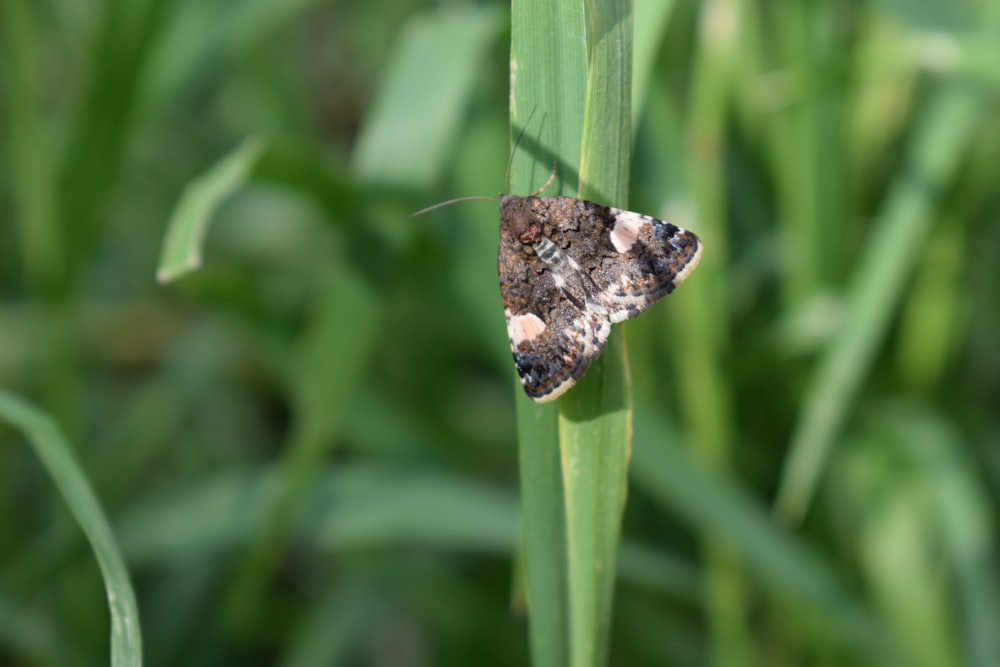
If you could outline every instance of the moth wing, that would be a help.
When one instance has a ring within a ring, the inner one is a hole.
[[[662,297],[670,293],[694,270],[701,258],[702,245],[694,233],[650,216],[575,199],[577,215],[563,218],[553,233],[564,236],[570,253],[578,264],[589,272],[599,291],[599,297],[611,321],[616,323],[636,316]]]
[[[526,393],[537,402],[553,400],[568,390],[583,374],[604,348],[610,331],[610,322],[605,311],[589,308],[587,304],[568,298],[565,290],[557,285],[552,272],[537,261],[526,262],[518,253],[518,246],[503,230],[501,236],[499,259],[499,274],[509,340],[516,368]]]
[[[526,393],[538,403],[555,399],[571,388],[603,350],[610,332],[610,322],[603,313],[578,309],[569,302],[563,302],[546,318],[539,314],[528,312],[517,314],[505,308],[507,329],[516,368]]]

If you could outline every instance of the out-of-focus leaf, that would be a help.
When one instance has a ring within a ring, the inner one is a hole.
[[[138,666],[142,664],[142,641],[135,595],[126,567],[114,535],[103,509],[73,451],[55,423],[43,412],[14,395],[0,390],[0,416],[22,432],[47,470],[54,484],[89,541],[103,576],[111,617],[111,664],[115,667]]]
[[[157,272],[157,280],[162,283],[170,282],[200,267],[202,247],[210,222],[220,206],[236,191],[245,184],[263,151],[264,145],[259,139],[249,138],[200,177],[187,186],[169,221]]]
[[[358,139],[353,156],[353,167],[360,180],[369,185],[406,188],[426,188],[439,178],[450,149],[448,138],[452,135],[477,81],[480,63],[501,28],[501,16],[494,5],[450,5],[433,12],[412,18],[401,32],[394,57]]]

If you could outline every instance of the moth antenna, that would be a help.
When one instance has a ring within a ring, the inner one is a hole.
[[[505,184],[505,193],[510,191],[509,182],[513,159],[517,148],[534,114],[537,109],[537,105],[534,105],[529,115],[518,135],[515,141],[510,154],[506,171]]]
[[[542,192],[550,186],[554,179],[556,175],[556,161],[553,164],[553,169],[546,183],[537,190],[530,195],[532,197],[536,196]]]
[[[411,214],[411,217],[415,217],[436,209],[452,204],[460,202],[476,200],[485,200],[498,201],[497,197],[481,196],[471,196],[448,200],[425,208]]]

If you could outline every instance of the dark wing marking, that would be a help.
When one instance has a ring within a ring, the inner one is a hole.
[[[505,309],[508,332],[515,365],[526,393],[535,401],[543,402],[555,399],[569,389],[583,374],[604,348],[610,329],[610,323],[606,316],[596,312],[581,311],[565,301],[556,310],[548,314],[548,320],[533,313],[515,314]],[[527,327],[534,335],[524,335]],[[536,320],[545,325],[537,326]]]
[[[654,218],[569,197],[518,197],[504,194],[501,198],[499,273],[509,339],[517,368],[527,394],[540,403],[560,396],[579,379],[605,346],[612,324],[638,315],[658,299],[672,291],[692,271],[700,259],[701,245],[694,234]]]
[[[537,402],[553,400],[565,392],[579,379],[605,346],[611,328],[605,309],[594,300],[598,289],[570,258],[542,237],[534,245],[526,246],[517,241],[510,227],[501,225],[501,239],[498,262],[501,292],[503,298],[509,340],[516,367],[526,393]]]
[[[611,321],[618,322],[637,316],[657,300],[669,293],[688,276],[700,260],[702,246],[696,235],[669,223],[641,214],[565,197],[550,197],[541,199],[541,205],[564,211],[572,207],[572,214],[548,216],[543,231],[558,246],[563,248],[588,274],[600,293],[598,299],[605,308]]]

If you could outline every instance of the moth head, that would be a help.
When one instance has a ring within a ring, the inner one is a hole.
[[[534,245],[538,240],[541,230],[538,221],[537,205],[540,201],[536,196],[522,197],[511,195],[500,196],[501,224],[509,229],[512,234],[524,245]]]

